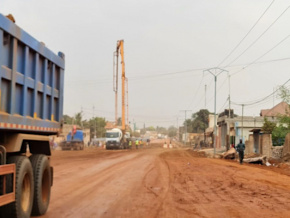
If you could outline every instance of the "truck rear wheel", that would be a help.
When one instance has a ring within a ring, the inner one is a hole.
[[[15,202],[5,206],[5,213],[9,213],[8,217],[25,218],[29,218],[31,214],[32,207],[33,201],[34,185],[33,176],[33,172],[31,164],[28,158],[24,156],[13,156],[8,158],[8,163],[14,163],[16,166],[16,171],[15,194]],[[13,179],[10,175],[7,179],[7,189],[11,191],[13,186]]]
[[[32,215],[41,215],[45,214],[48,208],[50,199],[51,187],[51,174],[49,161],[47,157],[47,156],[41,154],[37,154],[35,155],[31,155],[29,159],[30,159],[33,168],[34,178],[34,198],[32,210]]]

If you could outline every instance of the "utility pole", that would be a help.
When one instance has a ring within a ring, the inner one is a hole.
[[[176,119],[177,119],[177,133],[176,131],[178,140],[179,142],[179,121],[178,123],[179,120],[178,115]]]
[[[83,127],[83,123],[82,118],[80,122],[81,122],[81,128],[84,129]],[[81,116],[83,113],[83,109],[81,105]]]
[[[94,113],[95,115],[94,110],[95,112],[95,108],[93,105],[93,111],[94,125],[94,138],[96,138],[96,119]]]
[[[230,74],[228,73],[229,89],[229,94],[228,98],[229,102],[229,118],[231,118],[231,114],[230,109],[231,111],[230,102]]]
[[[218,76],[223,72],[229,72],[223,69],[219,68],[215,67],[217,68],[211,68],[203,71],[205,72],[206,72],[206,71],[210,73],[214,76],[215,84],[215,91],[214,95],[215,99],[214,104],[214,156],[216,153],[216,136],[217,132],[216,121],[216,90],[217,76]]]
[[[207,99],[206,98],[207,86],[205,83],[205,110],[206,108],[206,101]]]
[[[185,112],[185,123],[184,127],[185,131],[185,139],[184,143],[186,146],[187,138],[187,129],[186,116],[187,111],[192,111],[190,110],[181,110],[181,112]]]
[[[244,127],[243,123],[244,117],[244,104],[242,104],[242,139],[244,142],[243,137]]]

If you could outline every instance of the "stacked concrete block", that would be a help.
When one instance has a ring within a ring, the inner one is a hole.
[[[285,146],[273,146],[272,149],[272,158],[277,159],[281,159],[283,156],[283,147]]]

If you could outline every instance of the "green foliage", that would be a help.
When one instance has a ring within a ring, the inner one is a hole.
[[[187,119],[184,124],[186,127],[186,131],[192,133],[193,131],[193,127],[192,123],[193,123],[191,119]]]
[[[74,124],[81,126],[82,126],[82,112],[77,113],[74,117],[74,121],[75,120]]]
[[[167,129],[164,127],[158,127],[157,125],[156,130],[158,134],[162,134],[167,135]]]
[[[73,118],[67,115],[63,115],[63,119],[65,124],[72,124],[73,122]]]
[[[82,113],[80,112],[73,117],[67,116],[69,115],[64,115],[63,117],[65,124],[74,124],[84,128],[90,128],[91,136],[89,137],[93,138],[94,137],[95,129],[95,125],[96,127],[96,136],[99,137],[105,137],[105,133],[106,131],[104,127],[106,126],[106,122],[105,118],[98,117],[92,118],[91,119],[87,121],[82,119]]]
[[[187,132],[194,133],[201,133],[205,131],[208,126],[208,121],[210,112],[206,109],[201,109],[201,110],[193,114],[191,119],[187,119],[185,123],[184,123],[187,127]]]
[[[170,126],[168,129],[168,136],[171,137],[175,137],[177,134],[177,128],[173,126]]]
[[[272,142],[274,146],[280,146],[284,144],[285,138],[287,134],[289,131],[289,129],[284,126],[280,124],[279,126],[274,128],[272,132]]]
[[[122,120],[120,116],[117,121],[117,126],[122,126]]]
[[[97,117],[93,118],[92,118],[88,121],[84,121],[84,126],[87,126],[85,127],[90,128],[91,136],[91,138],[93,138],[95,134],[95,128],[96,130],[96,137],[105,137],[105,133],[106,131],[104,127],[106,126],[106,122],[105,118]]]
[[[279,96],[282,100],[290,105],[290,89],[286,88],[288,87],[282,86],[279,88],[279,92],[278,94]]]
[[[156,129],[152,126],[148,127],[145,129],[148,131],[155,131]]]
[[[264,133],[271,134],[276,126],[276,123],[269,121],[268,120],[265,116],[264,121],[264,123],[262,127],[262,130]]]
[[[283,145],[285,140],[286,135],[290,132],[290,89],[284,86],[281,86],[279,90],[279,94],[278,94],[281,99],[288,104],[289,107],[287,109],[285,114],[278,117],[279,126],[274,128],[272,132],[272,141],[274,146],[281,145]]]

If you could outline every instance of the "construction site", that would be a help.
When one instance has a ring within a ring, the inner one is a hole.
[[[138,4],[127,0],[114,4],[89,0],[85,3],[56,1],[40,4],[36,2],[32,9],[20,1],[6,2],[0,14],[0,218],[71,218],[110,218],[121,217],[125,218],[260,217],[290,217],[290,107],[289,48],[281,46],[290,37],[288,29],[290,17],[286,12],[290,7],[286,1],[255,3],[239,0],[237,4],[216,2],[212,0],[199,2],[162,2],[149,0]],[[18,17],[11,14],[6,12],[13,9]],[[56,52],[49,49],[61,48],[65,50]]]
[[[290,164],[273,162],[272,166],[250,164],[246,163],[241,165],[235,160],[228,160],[217,158],[210,158],[201,152],[194,151],[190,148],[184,148],[175,143],[173,149],[163,149],[164,140],[153,140],[148,147],[136,150],[134,144],[132,150],[121,150],[109,151],[99,148],[88,148],[83,151],[53,151],[51,162],[55,170],[53,191],[49,210],[43,217],[258,217],[290,217],[290,186],[289,182],[290,170]]]

